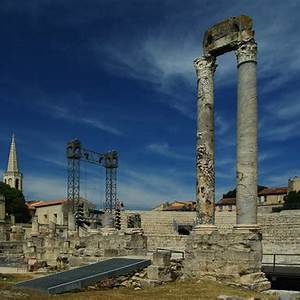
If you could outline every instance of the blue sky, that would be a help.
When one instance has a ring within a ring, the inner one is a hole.
[[[24,174],[24,193],[28,199],[50,199],[64,197],[66,192],[66,170],[65,143],[77,136],[86,148],[101,152],[116,148],[120,154],[118,181],[119,196],[128,208],[150,208],[163,201],[195,199],[195,180],[196,80],[192,60],[202,54],[202,38],[206,29],[217,22],[230,16],[245,14],[253,17],[258,48],[259,138],[259,183],[268,186],[285,186],[289,178],[300,174],[299,148],[300,144],[300,93],[299,86],[300,64],[300,37],[298,30],[300,15],[300,1],[249,1],[105,0],[73,1],[61,0],[0,0],[0,35],[2,39],[0,50],[0,97],[1,105],[0,164],[1,174],[6,167],[10,137],[15,132],[21,170]],[[217,200],[224,192],[235,187],[236,81],[237,73],[234,53],[229,53],[219,58],[215,81],[216,133],[216,164]],[[86,165],[82,169],[82,194],[98,204],[104,199],[104,169]]]

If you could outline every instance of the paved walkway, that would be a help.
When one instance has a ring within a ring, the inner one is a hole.
[[[73,290],[79,290],[102,280],[103,279],[128,274],[132,272],[146,267],[151,264],[151,260],[147,259],[119,258],[114,258],[95,263],[89,265],[58,273],[27,281],[21,282],[16,284],[15,287],[35,289],[52,294],[62,293]]]

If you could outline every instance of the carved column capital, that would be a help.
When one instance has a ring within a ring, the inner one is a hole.
[[[238,66],[243,63],[250,61],[255,62],[256,64],[257,45],[255,41],[253,40],[249,40],[251,41],[245,42],[240,44],[235,52],[237,58],[237,62]]]
[[[205,77],[209,76],[215,72],[216,68],[216,59],[215,57],[211,55],[206,55],[208,56],[202,56],[198,58],[197,58],[193,61],[195,69],[196,69],[197,78],[200,79],[200,77]]]

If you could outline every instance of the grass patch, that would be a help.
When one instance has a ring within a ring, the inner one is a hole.
[[[38,300],[54,300],[58,299],[67,300],[114,300],[153,299],[164,299],[169,300],[180,299],[215,299],[221,294],[238,296],[247,298],[252,297],[258,297],[261,299],[270,299],[268,300],[278,299],[276,297],[254,292],[248,290],[232,287],[219,283],[211,281],[184,281],[165,284],[160,286],[136,291],[132,289],[128,288],[108,289],[87,291],[83,291],[75,293],[68,293],[60,295],[46,295],[34,291],[15,289],[12,288],[12,283],[22,280],[30,279],[18,275],[15,279],[10,281],[10,284],[7,284],[6,288],[1,288],[0,295],[0,300],[12,299],[17,300],[21,299]]]
[[[29,274],[4,274],[0,273],[0,288],[3,288],[8,287],[20,281],[23,281],[31,279],[33,276]]]

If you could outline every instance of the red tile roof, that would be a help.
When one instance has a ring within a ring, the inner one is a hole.
[[[26,203],[26,204],[29,209],[33,209],[38,207],[42,207],[54,205],[60,205],[66,202],[68,200],[64,198],[65,199],[60,199],[45,201],[39,200],[41,201],[31,201]]]
[[[268,188],[264,189],[258,193],[258,196],[268,195],[272,195],[287,194],[288,192],[288,188],[286,187],[281,187],[279,188]]]
[[[196,202],[192,201],[175,201],[171,203],[170,203],[165,207],[161,210],[166,210],[179,211],[184,210],[182,211],[191,210],[195,210],[196,208]]]
[[[222,198],[219,202],[214,205],[218,206],[231,205],[236,205],[236,198]]]

